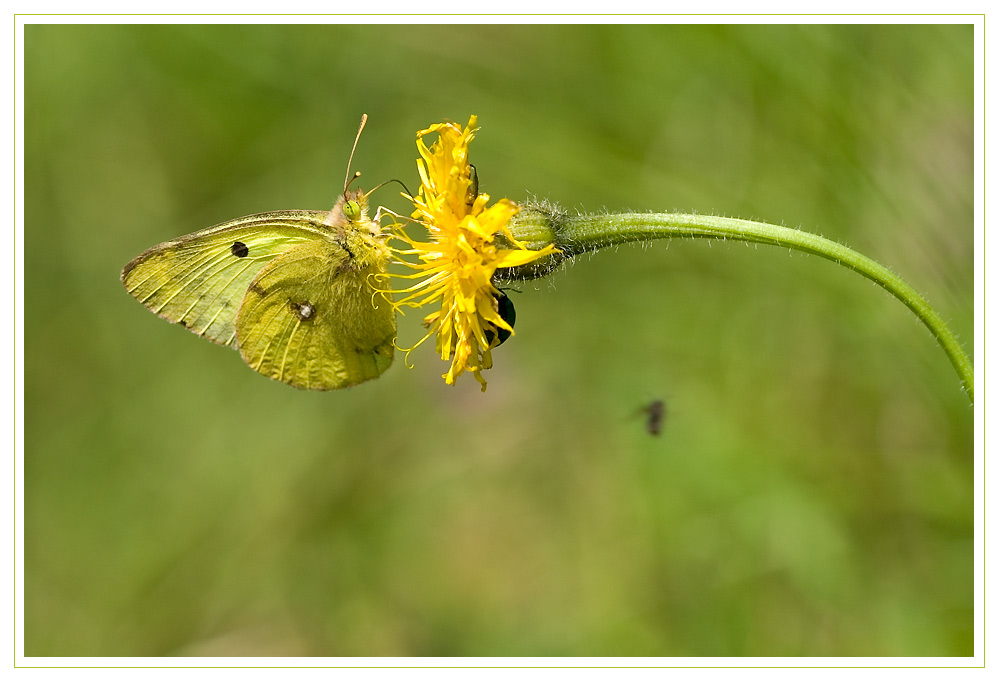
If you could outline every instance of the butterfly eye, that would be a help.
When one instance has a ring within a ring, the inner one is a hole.
[[[355,200],[349,200],[344,203],[343,210],[344,217],[351,221],[357,220],[361,214],[361,208],[359,202]]]

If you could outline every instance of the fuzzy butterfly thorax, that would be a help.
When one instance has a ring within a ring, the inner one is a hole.
[[[367,214],[368,205],[366,195],[360,189],[348,191],[340,197],[324,221],[334,232],[339,243],[351,257],[341,267],[357,269],[375,265],[379,271],[383,270],[391,255],[387,243],[387,236],[378,223],[370,219]]]

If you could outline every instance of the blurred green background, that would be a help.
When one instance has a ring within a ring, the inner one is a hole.
[[[330,206],[337,195],[360,114],[371,116],[354,161],[366,189],[392,176],[416,184],[414,132],[434,122],[477,114],[482,128],[472,150],[483,190],[495,197],[551,199],[570,209],[711,212],[797,226],[845,243],[893,268],[925,295],[973,351],[973,32],[971,26],[349,26],[325,26],[26,26],[25,31],[25,655],[473,655],[820,656],[973,655],[973,410],[944,354],[905,308],[866,280],[828,262],[774,248],[695,241],[654,242],[601,252],[513,293],[518,335],[497,352],[485,395],[469,376],[447,388],[431,342],[366,386],[328,394],[299,392],[250,372],[234,351],[206,343],[148,313],[119,284],[121,266],[156,243],[252,212]],[[656,398],[669,406],[662,435],[647,434],[641,410]],[[421,312],[401,319],[400,344],[419,339]],[[395,188],[385,188],[374,201],[407,212]]]

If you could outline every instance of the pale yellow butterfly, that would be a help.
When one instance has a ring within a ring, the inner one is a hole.
[[[125,266],[120,277],[128,292],[154,313],[216,343],[235,347],[249,366],[261,374],[299,388],[325,390],[349,387],[379,376],[392,364],[396,331],[395,313],[387,294],[375,290],[373,280],[384,272],[390,254],[382,228],[367,216],[367,194],[347,188],[352,179],[349,169],[342,195],[330,211],[294,210],[261,213],[240,218],[157,245],[141,254]],[[368,117],[364,115],[354,147]]]

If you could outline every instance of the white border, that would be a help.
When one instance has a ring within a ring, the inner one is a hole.
[[[269,675],[269,668],[303,667],[295,675],[320,675],[327,680],[332,672],[315,667],[338,667],[337,677],[349,675],[354,680],[382,674],[383,667],[422,667],[406,671],[407,677],[422,677],[425,667],[445,667],[434,671],[435,681],[468,667],[587,667],[590,671],[573,670],[572,676],[619,676],[626,672],[630,678],[664,677],[659,667],[672,668],[671,677],[683,673],[685,679],[715,674],[718,667],[773,668],[768,677],[809,667],[835,667],[831,670],[810,671],[809,677],[842,676],[841,667],[915,667],[926,671],[909,671],[906,676],[943,675],[931,667],[984,667],[985,659],[984,605],[996,602],[984,593],[985,566],[997,567],[995,552],[987,552],[985,496],[985,379],[984,352],[988,320],[985,304],[985,198],[996,194],[985,194],[985,81],[996,69],[985,70],[985,16],[926,15],[901,17],[888,15],[804,15],[775,17],[761,14],[724,16],[678,15],[474,15],[449,16],[431,15],[306,15],[302,16],[150,15],[66,15],[15,15],[15,51],[14,88],[16,101],[14,154],[15,162],[14,204],[15,222],[15,299],[14,332],[15,380],[14,440],[15,450],[14,482],[15,500],[13,535],[15,588],[14,611],[15,667],[170,667],[164,671],[144,670],[141,676],[176,675],[172,668],[192,668],[196,676],[210,667],[268,667],[244,672],[239,675]],[[24,658],[23,653],[23,506],[24,286],[24,192],[23,31],[25,23],[332,23],[487,23],[493,19],[505,23],[697,23],[973,23],[975,39],[975,322],[974,359],[977,368],[975,418],[975,657],[965,658],[466,658],[187,658]],[[477,670],[477,679],[511,675],[508,670]],[[470,4],[445,2],[434,6],[433,11],[447,12],[451,6],[468,9]],[[201,9],[206,3],[181,2],[172,10]],[[535,9],[547,3],[513,2],[509,7]],[[841,10],[866,9],[860,2],[845,2]],[[384,2],[379,7],[388,11],[404,3]],[[58,12],[66,3],[52,3],[47,12]],[[331,3],[327,10],[345,9],[345,3]],[[680,667],[712,667],[698,672]],[[625,667],[613,672],[598,667]],[[339,667],[380,667],[372,670]]]

